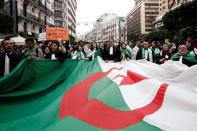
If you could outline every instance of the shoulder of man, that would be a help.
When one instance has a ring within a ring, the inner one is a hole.
[[[12,54],[16,56],[22,56],[22,53],[20,52],[13,51]]]
[[[4,55],[4,53],[2,51],[0,54],[0,57],[3,57]]]

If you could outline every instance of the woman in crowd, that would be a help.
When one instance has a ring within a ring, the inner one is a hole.
[[[91,51],[86,43],[82,41],[79,41],[78,44],[79,45],[83,47],[83,51],[86,55],[87,57],[91,57]]]
[[[57,60],[57,59],[61,61],[62,62],[65,60],[66,56],[66,50],[64,46],[63,45],[59,39],[59,42],[52,42],[51,47],[51,52],[52,50],[51,55],[51,59],[53,60]]]
[[[91,48],[92,54],[90,58],[90,60],[95,60],[93,59],[97,58],[97,56],[98,56],[102,57],[100,49],[98,47],[96,42],[94,42],[91,44]]]
[[[170,52],[167,44],[163,45],[162,51],[159,53],[159,57],[157,61],[158,64],[162,64],[168,60],[170,60],[171,56],[171,53]]]
[[[128,61],[133,58],[132,57],[130,50],[125,47],[127,47],[126,43],[123,43],[121,46],[120,53],[121,51],[121,56],[120,59],[122,60],[126,60]]]
[[[44,50],[44,58],[47,59],[51,59],[51,54],[52,56],[51,51],[49,46],[46,46]]]
[[[197,60],[197,48],[195,48],[196,46],[195,42],[192,40],[190,39],[186,41],[187,53],[192,55],[196,57]]]
[[[86,55],[84,51],[83,46],[79,44],[76,51],[74,53],[72,59],[81,60],[89,60],[88,56],[87,58]]]
[[[72,58],[74,54],[74,50],[73,46],[70,46],[68,52],[68,57],[66,58],[72,59]]]

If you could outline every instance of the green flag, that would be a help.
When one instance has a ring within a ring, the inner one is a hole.
[[[161,71],[162,75],[155,71],[159,69],[161,70],[167,66],[158,67],[149,63],[138,63],[128,62],[124,64],[114,63],[105,63],[99,58],[89,62],[87,61],[67,60],[63,63],[51,60],[42,60],[30,61],[24,60],[8,75],[0,79],[0,131],[62,131],[66,130],[71,131],[91,131],[112,130],[135,131],[154,131],[172,129],[179,129],[178,126],[186,127],[192,129],[196,128],[195,127],[196,116],[191,113],[197,113],[187,108],[185,112],[189,112],[184,114],[186,123],[191,122],[190,126],[180,124],[179,111],[176,111],[175,117],[172,118],[174,122],[168,122],[173,110],[167,110],[165,106],[169,101],[171,95],[180,91],[174,91],[169,90],[177,88],[169,88],[167,93],[168,85],[158,80],[149,78],[141,72],[146,71],[148,67],[153,70],[152,72],[158,79],[158,76],[166,78],[164,73]],[[174,97],[171,102],[173,109],[175,104],[177,101]],[[190,96],[182,99],[190,98],[194,99],[195,97],[187,91],[186,91]],[[171,72],[169,71],[167,76],[177,75],[177,73]],[[187,105],[189,101],[183,102],[176,106],[184,106],[185,102]],[[188,113],[192,115],[190,117],[186,117]],[[120,82],[119,78],[123,78]],[[164,97],[166,98],[164,103]]]

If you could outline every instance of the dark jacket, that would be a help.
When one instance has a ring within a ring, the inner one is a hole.
[[[13,51],[12,53],[8,55],[8,56],[10,60],[10,72],[18,65],[23,58],[23,57],[22,53],[15,52]],[[0,53],[0,77],[3,77],[4,76],[5,64],[5,53],[3,52],[4,53]]]
[[[48,54],[44,54],[44,58],[47,59],[51,59],[51,55],[53,54],[50,53]]]
[[[117,46],[113,46],[113,55],[110,55],[110,46],[109,45],[105,45],[104,48],[103,55],[103,59],[106,60],[113,60],[117,62],[120,61],[120,46],[119,45]]]
[[[55,56],[60,62],[64,62],[66,58],[67,54],[68,53],[62,53],[62,51],[58,51],[60,50],[53,52],[49,54],[45,55],[45,59],[51,59],[52,54],[55,54]]]
[[[182,63],[190,67],[197,64],[197,63],[194,62],[184,58],[182,59]],[[180,58],[174,58],[176,59],[171,59],[174,61],[179,61]]]
[[[168,52],[169,53],[166,53],[162,52],[161,54],[160,52],[158,59],[155,61],[159,64],[163,64],[165,62],[160,62],[159,60],[164,58],[166,60],[170,60],[172,55],[172,54]]]
[[[142,56],[142,49],[141,47],[138,51],[136,56],[136,60],[140,60],[143,59]],[[152,50],[152,55],[153,59],[152,57],[154,63],[154,55]],[[150,61],[149,56],[147,60],[148,61]]]

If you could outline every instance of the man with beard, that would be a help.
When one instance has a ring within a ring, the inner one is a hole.
[[[29,55],[28,58],[28,60],[32,59],[35,60],[40,59],[44,59],[44,56],[41,48],[36,48],[36,46],[35,48],[36,44],[33,38],[27,38],[25,41],[25,42],[27,46],[26,51],[25,49],[25,54],[28,55]]]
[[[1,44],[2,48],[3,48],[3,52],[0,53],[0,78],[8,74],[19,64],[22,59],[23,56],[22,53],[17,52],[13,51],[13,46],[11,42],[10,38],[7,38],[3,40]]]
[[[109,60],[110,61],[119,62],[120,60],[120,45],[116,46],[115,45],[113,38],[110,38],[109,41],[108,45],[105,45],[104,49],[103,58],[104,59],[107,64]]]

